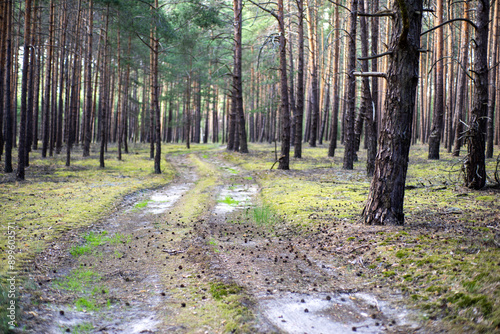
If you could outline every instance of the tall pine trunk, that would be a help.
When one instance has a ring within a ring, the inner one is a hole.
[[[487,56],[490,1],[486,0],[478,0],[476,10],[476,26],[474,68],[474,84],[475,88],[472,109],[470,114],[466,132],[466,138],[468,155],[465,164],[465,184],[468,188],[475,189],[480,189],[484,187],[486,183],[485,156],[485,147],[488,101],[488,65]]]
[[[422,22],[423,0],[399,0],[394,2],[393,10],[395,14],[390,45],[391,54],[387,76],[387,89],[385,103],[385,109],[380,136],[380,144],[375,164],[375,169],[367,202],[363,211],[363,221],[368,224],[389,224],[402,225],[404,221],[403,207],[405,182],[406,178],[411,137],[413,114],[415,107],[418,80],[420,37]]]
[[[343,169],[353,169],[353,163],[355,159],[355,135],[354,130],[355,120],[356,84],[356,80],[354,74],[356,66],[356,36],[357,14],[358,0],[352,0],[351,5],[350,25],[348,41],[348,60],[346,86],[346,96],[347,100],[346,102],[344,123],[345,131],[344,145],[345,147],[343,165]]]
[[[428,159],[439,160],[439,152],[443,127],[444,103],[444,61],[443,57],[444,45],[444,37],[443,28],[437,29],[436,46],[436,58],[435,62],[436,74],[435,101],[433,115],[432,127],[429,139],[429,144]],[[437,7],[436,14],[437,18],[436,25],[442,24],[444,12],[443,9],[443,0],[437,0]]]

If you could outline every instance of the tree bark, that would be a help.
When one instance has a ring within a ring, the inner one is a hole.
[[[464,111],[466,108],[467,84],[467,74],[469,63],[469,24],[463,21],[462,26],[463,42],[461,58],[461,62],[462,64],[459,77],[457,97],[457,103],[454,124],[455,122],[455,128],[454,143],[452,152],[452,156],[459,156],[461,147],[463,142],[463,133],[464,129],[463,124],[464,116]],[[466,0],[464,3],[464,18],[469,19],[469,5]]]
[[[494,34],[491,35],[496,37],[492,38],[491,57],[491,63],[493,67],[489,72],[490,77],[489,82],[490,91],[489,94],[488,109],[487,132],[487,137],[486,158],[492,158],[494,149],[494,128],[495,108],[499,102],[496,99],[497,83],[498,71],[498,67],[496,67],[499,61],[498,52],[500,33],[500,9],[499,0],[495,1],[494,30]]]
[[[46,65],[45,83],[43,103],[43,132],[42,155],[44,159],[47,155],[47,151],[49,148],[51,128],[51,93],[52,71],[53,46],[54,42],[54,0],[50,0],[49,29],[48,47]]]
[[[345,110],[345,116],[344,120],[345,134],[344,143],[345,149],[344,153],[343,168],[349,170],[353,169],[353,165],[355,158],[355,134],[354,130],[355,121],[356,81],[354,74],[356,66],[356,48],[357,14],[358,0],[352,0],[350,10],[351,10],[349,35],[348,40],[348,63],[347,68],[346,91],[347,98]]]
[[[444,39],[443,28],[437,29],[436,44],[436,76],[435,99],[433,118],[432,127],[429,139],[429,146],[428,159],[435,160],[439,160],[439,153],[441,138],[443,130],[444,100],[444,67],[443,65],[444,61],[443,57]],[[437,15],[436,25],[439,25],[443,23],[443,0],[437,0],[436,17]]]
[[[367,202],[363,211],[363,219],[366,224],[391,224],[400,225],[404,224],[403,204],[404,200],[404,191],[408,162],[409,151],[411,139],[412,123],[418,80],[420,37],[422,22],[423,0],[396,0],[393,6],[394,17],[392,35],[390,45],[391,53],[387,77],[387,90],[385,104],[385,109],[379,141],[380,145],[375,163],[375,169]]]
[[[30,62],[30,55],[33,48],[29,45],[31,38],[31,22],[32,0],[26,0],[25,3],[24,36],[24,50],[22,72],[21,104],[20,117],[19,143],[18,156],[18,165],[16,177],[17,180],[25,180],[25,174],[27,142],[27,110],[28,90],[28,81]]]
[[[296,105],[295,126],[294,151],[294,158],[302,158],[302,142],[303,124],[304,102],[304,21],[304,9],[303,0],[296,0],[298,15],[298,42],[297,87]]]
[[[309,145],[312,147],[316,147],[319,119],[320,115],[319,100],[319,92],[317,54],[316,35],[316,13],[312,10],[315,5],[315,1],[310,1],[313,3],[308,3],[308,13],[309,17],[307,21],[310,53],[309,56],[310,67],[311,92],[309,101],[311,113],[309,132]]]
[[[339,79],[340,50],[340,7],[341,6],[337,6],[335,10],[335,26],[339,29],[335,29],[334,36],[334,58],[333,79],[333,83],[334,91],[333,96],[332,111],[331,130],[329,147],[328,154],[329,157],[334,157],[337,145],[338,129],[338,116],[340,104]]]
[[[488,101],[488,64],[487,60],[488,42],[489,15],[490,5],[489,0],[478,0],[476,11],[476,26],[474,67],[474,84],[475,88],[473,100],[473,104],[468,123],[466,133],[466,138],[468,155],[465,163],[465,184],[468,188],[475,189],[480,189],[484,187],[486,183],[485,156],[485,147]]]
[[[12,5],[12,0],[7,0],[6,7],[6,35],[5,44],[6,51],[5,55],[6,59],[5,64],[5,104],[5,159],[4,172],[9,173],[13,172],[12,161],[13,135],[13,115],[11,94],[12,56]]]

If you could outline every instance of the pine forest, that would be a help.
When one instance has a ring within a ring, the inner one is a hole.
[[[0,0],[0,333],[500,333],[500,0],[270,0]]]

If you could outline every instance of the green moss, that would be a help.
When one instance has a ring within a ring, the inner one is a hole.
[[[24,261],[31,258],[66,231],[90,225],[111,212],[115,208],[114,204],[126,195],[142,189],[158,187],[169,182],[174,176],[173,168],[166,162],[162,161],[163,174],[158,175],[153,173],[153,163],[149,158],[148,145],[130,145],[131,154],[123,156],[122,162],[115,159],[116,148],[110,145],[106,158],[106,168],[100,169],[98,155],[94,153],[90,158],[81,158],[81,152],[74,151],[71,167],[65,167],[65,156],[41,158],[40,152],[36,151],[30,155],[30,167],[26,172],[26,182],[4,182],[11,176],[0,171],[0,178],[4,180],[0,185],[0,200],[3,214],[0,218],[1,225],[11,222],[15,222],[17,234],[17,262],[20,266]],[[7,271],[7,263],[5,258],[0,258],[0,274]],[[4,242],[5,235],[0,233],[0,245]],[[169,145],[164,148],[165,154],[169,155]]]
[[[234,284],[226,285],[228,284],[218,283],[213,283],[210,287],[210,293],[214,299],[219,300],[220,300],[230,295],[237,294],[241,291],[241,288]]]
[[[97,311],[100,309],[99,308],[93,300],[90,300],[83,297],[80,297],[75,303],[75,304],[77,311]]]
[[[396,272],[392,270],[388,271],[383,272],[383,275],[386,277],[391,277],[396,275]]]
[[[150,200],[145,200],[135,204],[134,207],[136,209],[142,209],[146,207],[147,207],[147,206],[150,202]]]
[[[489,202],[494,201],[496,200],[495,196],[478,196],[474,199],[476,199],[476,201],[487,201]]]
[[[94,329],[94,327],[92,323],[81,323],[83,324],[79,324],[74,327],[73,327],[71,332],[75,334],[86,334],[91,333]]]
[[[217,201],[220,203],[224,203],[229,205],[233,205],[234,206],[239,204],[239,201],[233,199],[231,196],[227,195],[224,199],[220,200]]]
[[[96,273],[91,270],[84,270],[83,268],[79,268],[72,271],[69,275],[54,282],[55,287],[74,292],[84,293],[88,288],[92,286],[101,279],[100,274]]]
[[[397,258],[401,259],[405,258],[409,256],[409,254],[407,250],[398,250],[395,255]]]

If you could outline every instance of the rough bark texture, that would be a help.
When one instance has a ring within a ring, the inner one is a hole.
[[[303,122],[304,100],[304,8],[302,0],[296,0],[298,15],[298,47],[297,90],[296,105],[295,126],[294,151],[294,158],[302,158],[302,142]]]
[[[12,163],[13,134],[13,120],[12,122],[13,114],[11,104],[11,79],[12,49],[12,40],[11,42],[12,34],[12,0],[8,0],[6,6],[7,27],[6,36],[6,56],[5,67],[6,71],[5,76],[5,143],[5,159],[4,172],[9,173],[13,172]]]
[[[436,42],[436,76],[435,99],[433,118],[432,127],[429,139],[429,145],[428,158],[435,160],[439,159],[439,153],[441,138],[443,127],[444,103],[444,68],[443,64],[445,60],[443,58],[444,39],[443,34],[443,28],[441,28],[436,30],[437,35]],[[436,25],[442,24],[443,20],[443,0],[437,0],[437,7],[436,14],[437,16]]]
[[[17,180],[25,180],[25,174],[27,142],[27,108],[28,82],[28,78],[31,48],[29,42],[31,39],[31,18],[32,0],[26,0],[25,3],[24,40],[24,51],[22,71],[21,105],[19,138],[18,161],[18,167],[16,176]]]
[[[453,156],[459,156],[461,147],[463,142],[463,132],[464,128],[463,125],[464,111],[466,108],[467,82],[467,76],[466,71],[468,70],[469,60],[469,25],[467,22],[463,22],[462,27],[463,39],[464,37],[461,56],[462,66],[459,73],[460,73],[457,91],[457,103],[454,124],[455,122],[455,128],[454,143],[452,153]],[[464,2],[464,18],[469,19],[469,7],[468,2]]]
[[[242,5],[243,7],[242,0],[234,0],[235,10],[235,56],[234,83],[235,85],[234,90],[236,101],[236,115],[239,137],[239,151],[242,153],[248,153],[247,141],[247,137],[245,125],[245,117],[243,107],[243,99],[242,76]]]
[[[340,60],[339,61],[340,49],[340,29],[335,29],[334,36],[334,57],[333,80],[333,86],[334,90],[333,97],[332,114],[331,127],[330,140],[328,154],[329,157],[334,157],[337,144],[338,128],[338,114],[340,103],[339,83],[339,79],[338,72]],[[340,28],[340,16],[339,11],[341,7],[337,6],[335,12],[335,26]]]
[[[498,67],[494,67],[496,68],[491,69],[489,74],[490,76],[490,83],[489,85],[490,89],[488,107],[487,141],[486,154],[486,158],[492,158],[494,149],[494,130],[495,108],[498,110],[498,101],[496,101],[497,81],[498,71]],[[494,19],[495,25],[494,32],[495,39],[493,39],[491,49],[491,62],[492,66],[496,66],[499,60],[498,53],[498,49],[500,34],[500,6],[499,1],[495,1],[495,12]],[[493,30],[492,33],[493,36]]]
[[[376,113],[375,104],[373,100],[368,77],[363,77],[363,103],[365,112],[366,130],[367,158],[366,168],[368,176],[372,176],[374,172],[377,142],[376,133]],[[368,56],[368,30],[365,17],[360,17],[361,43],[362,53],[363,57]],[[363,72],[368,72],[368,62],[364,61],[362,64],[362,68]],[[360,0],[360,8],[365,12],[365,4],[363,0]]]
[[[351,5],[350,27],[349,32],[350,37],[348,39],[348,60],[346,86],[346,96],[347,98],[345,110],[344,125],[345,132],[344,143],[345,149],[344,153],[343,168],[348,170],[353,169],[353,165],[355,158],[355,135],[354,131],[355,121],[355,106],[356,84],[356,80],[354,74],[356,66],[356,28],[358,0],[352,0]]]
[[[287,67],[286,52],[285,24],[284,17],[283,0],[278,0],[278,7],[277,18],[279,26],[280,38],[279,54],[280,56],[280,78],[281,100],[281,155],[279,158],[279,162],[278,169],[289,170],[290,136],[290,114],[288,92]]]
[[[404,221],[403,207],[404,197],[404,191],[411,138],[412,123],[418,79],[420,37],[423,5],[421,0],[399,0],[394,3],[395,16],[390,46],[392,53],[387,74],[387,89],[384,113],[379,141],[380,145],[375,163],[375,169],[367,202],[363,212],[363,221],[368,224],[391,224],[402,225]]]
[[[50,0],[49,29],[48,47],[46,65],[45,83],[43,103],[43,134],[42,153],[42,157],[47,157],[47,151],[49,147],[50,139],[51,110],[50,106],[51,92],[51,83],[53,50],[54,36],[54,0]]]
[[[488,64],[487,60],[488,40],[489,10],[490,5],[488,0],[478,0],[476,11],[476,27],[477,25],[475,40],[474,77],[475,88],[472,109],[470,115],[466,132],[466,138],[468,155],[465,164],[465,184],[468,188],[475,189],[479,189],[483,188],[486,182],[485,157],[485,146],[487,117],[488,95]]]

